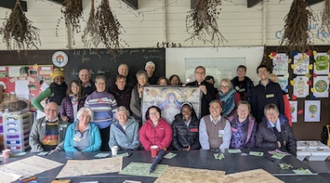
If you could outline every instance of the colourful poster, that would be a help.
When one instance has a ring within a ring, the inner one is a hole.
[[[328,92],[329,86],[329,81],[328,76],[317,76],[317,77],[313,79],[314,84],[313,82],[314,93],[313,93],[315,97],[319,97],[326,98],[329,96],[329,90]]]
[[[329,55],[326,53],[318,53],[316,57],[315,58],[314,69],[314,73],[317,74],[326,74],[326,76],[329,72]]]
[[[306,54],[304,59],[302,59],[303,54],[299,53],[298,54],[294,56],[294,67],[295,65],[293,72],[294,70],[294,74],[300,75],[304,75],[308,73],[309,73],[308,64],[309,66],[309,56],[307,55]]]
[[[298,106],[298,102],[296,101],[289,101],[290,105],[292,118],[292,122],[297,122],[297,116]]]
[[[273,58],[273,73],[277,75],[284,75],[288,73],[288,56],[285,54],[278,54],[274,57]]]
[[[288,79],[284,77],[278,77],[279,81],[279,85],[280,85],[282,90],[286,92],[288,92]]]
[[[308,79],[307,77],[303,76],[298,76],[293,80],[295,81],[293,87],[293,94],[299,98],[305,98],[308,94],[309,96],[309,87],[307,83]]]
[[[306,100],[305,103],[305,122],[320,122],[320,118],[321,104],[320,106],[321,101],[319,100]]]

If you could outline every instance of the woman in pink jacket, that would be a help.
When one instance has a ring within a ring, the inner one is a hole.
[[[148,108],[148,109],[145,117],[147,121],[143,124],[139,132],[139,139],[145,150],[149,151],[151,146],[156,145],[157,145],[159,149],[166,149],[170,146],[172,139],[172,129],[170,125],[162,118],[161,117],[161,109],[155,106],[152,106]]]

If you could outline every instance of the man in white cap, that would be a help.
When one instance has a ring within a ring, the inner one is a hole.
[[[159,78],[160,77],[155,76],[154,73],[155,69],[155,65],[153,61],[148,61],[145,66],[145,69],[147,73],[149,79],[148,80],[149,84],[152,85],[156,85]]]

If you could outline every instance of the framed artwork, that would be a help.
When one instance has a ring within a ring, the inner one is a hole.
[[[294,63],[295,67],[293,71],[294,74],[300,75],[304,75],[308,73],[309,73],[309,68],[308,70],[309,62],[309,57],[307,54],[306,57],[302,60],[300,60],[302,56],[301,52],[300,54],[299,52],[298,54],[294,56]]]
[[[326,76],[329,72],[329,55],[326,53],[318,53],[315,59],[314,68],[314,73],[317,74],[326,74]]]
[[[273,59],[273,73],[277,75],[284,75],[288,73],[288,55],[284,54],[277,54]]]
[[[328,88],[329,90],[329,80],[328,76],[317,76],[317,77],[313,79],[314,96],[317,97],[327,98],[329,95]]]
[[[305,116],[305,122],[320,122],[320,117],[321,105],[321,101],[319,100],[306,100],[305,103],[305,113],[304,118]]]
[[[293,80],[295,81],[295,85],[293,87],[293,94],[297,96],[297,98],[305,98],[308,94],[309,96],[309,87],[307,83],[307,82],[309,79],[307,77],[303,76],[298,76]]]
[[[170,124],[173,122],[175,115],[180,113],[181,105],[184,102],[190,102],[194,109],[198,118],[200,118],[201,112],[200,106],[201,102],[202,95],[200,89],[197,87],[183,87],[161,86],[147,86],[149,87],[144,87],[141,110],[143,123],[146,119],[145,120],[145,116],[147,109],[151,106],[156,106],[160,108],[162,112],[162,117]]]

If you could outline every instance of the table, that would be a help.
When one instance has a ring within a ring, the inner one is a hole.
[[[213,152],[202,150],[195,150],[187,152],[181,151],[170,151],[178,155],[171,159],[163,159],[160,164],[166,164],[172,166],[195,168],[224,171],[228,174],[262,168],[285,182],[329,182],[330,174],[319,174],[297,159],[293,156],[286,156],[281,160],[277,160],[270,157],[266,150],[260,149],[251,149],[254,151],[264,151],[264,157],[250,156],[251,155],[243,156],[239,154],[231,154],[226,151],[224,154],[226,158],[221,160],[214,159]],[[136,180],[141,181],[144,183],[153,182],[157,178],[123,175],[116,173],[108,173],[99,175],[75,177],[70,177],[72,183],[76,183],[83,181],[93,181],[97,180],[101,183],[117,182],[121,183],[125,180]],[[70,157],[76,160],[82,160],[95,159],[94,155],[98,153],[84,153],[78,152],[74,153],[62,152],[56,152],[47,156],[43,156],[44,158],[65,164],[69,160],[65,157]],[[150,155],[150,152],[144,151],[134,151],[130,157],[125,157],[123,160],[123,168],[131,162],[153,163],[153,159]],[[315,175],[293,175],[292,170],[280,170],[278,163],[290,163],[295,169],[300,168],[309,168]],[[37,180],[44,183],[48,183],[55,179],[57,175],[61,170],[63,166],[42,173],[37,175]],[[16,157],[10,158],[0,164],[7,163],[38,154],[29,152],[24,157]],[[246,149],[242,149],[242,152],[248,153],[250,149]]]

